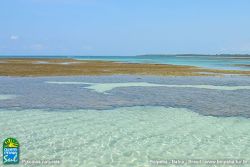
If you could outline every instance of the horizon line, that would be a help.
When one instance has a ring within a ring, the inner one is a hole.
[[[54,56],[55,57],[79,57],[84,56],[88,57],[95,56],[101,57],[109,56],[113,56],[117,57],[118,56],[125,57],[130,56],[128,57],[139,56],[146,56],[155,55],[170,56],[187,55],[191,55],[208,56],[225,55],[239,55],[250,56],[250,53],[219,53],[215,54],[197,53],[180,53],[176,54],[160,53],[149,53],[147,54],[126,55],[79,55],[75,54],[67,55],[69,54],[64,55],[54,54],[31,54],[23,55],[25,54],[19,55],[20,54],[13,55],[7,54],[9,55],[1,55],[0,53],[0,57],[27,57],[32,56],[37,57],[41,56],[48,57]]]

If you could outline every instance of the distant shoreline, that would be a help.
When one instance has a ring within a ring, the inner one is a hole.
[[[243,57],[249,57],[250,59],[250,54],[215,54],[201,54],[193,53],[195,54],[190,53],[184,54],[186,53],[180,54],[164,54],[158,53],[160,54],[151,53],[153,54],[147,54],[129,55],[0,55],[0,59],[5,58],[29,58],[33,57],[40,58],[51,58],[55,57],[60,58],[65,58],[82,57],[107,57],[105,56],[114,57],[118,56],[125,57],[129,57],[146,56],[220,56],[227,57],[225,56],[232,57],[236,56]]]
[[[138,56],[188,56],[186,57],[191,56],[216,56],[231,57],[249,57],[250,59],[250,54],[143,54],[141,55],[135,55]]]
[[[173,65],[169,64],[150,64],[128,63],[121,63],[109,61],[82,60],[62,58],[58,59],[54,58],[1,58],[0,61],[0,76],[28,76],[32,77],[39,76],[70,76],[93,75],[106,75],[125,74],[134,75],[132,74],[141,75],[147,75],[170,76],[217,76],[226,74],[239,75],[246,75],[250,76],[250,71],[226,70],[220,70],[199,68],[194,66]]]

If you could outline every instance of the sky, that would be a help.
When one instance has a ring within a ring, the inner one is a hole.
[[[94,55],[103,56],[107,55],[114,56],[130,56],[142,54],[177,54],[186,53],[207,54],[236,53],[245,54],[250,53],[250,0],[6,0],[0,2],[0,55],[86,55],[90,56]]]

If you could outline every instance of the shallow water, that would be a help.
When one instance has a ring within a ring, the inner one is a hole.
[[[250,78],[241,76],[213,77],[167,77],[141,76],[116,75],[112,76],[90,76],[68,77],[15,77],[0,77],[0,95],[16,95],[16,97],[11,99],[0,100],[0,108],[17,109],[15,108],[26,109],[67,109],[71,110],[80,109],[95,109],[102,110],[122,107],[143,106],[161,106],[179,108],[186,108],[203,115],[227,117],[240,116],[250,118]]]
[[[17,138],[21,146],[21,166],[25,166],[23,160],[60,160],[60,165],[51,165],[49,166],[112,167],[146,167],[157,166],[154,162],[175,159],[187,160],[198,159],[208,160],[227,159],[242,159],[250,161],[250,89],[250,77],[237,76],[217,77],[168,77],[115,75],[111,76],[48,77],[0,77],[0,140],[10,137]],[[195,166],[189,163],[180,166]],[[250,163],[244,166],[249,167]]]
[[[231,70],[250,70],[250,68],[249,67],[239,66],[237,65],[246,64],[250,65],[250,56],[243,56],[221,55],[189,55],[191,56],[185,55],[184,56],[178,55],[149,55],[145,56],[82,56],[74,57],[75,59],[86,60],[94,60],[111,61],[122,62],[135,63],[166,64],[183,65],[196,66],[204,68],[222,69]]]
[[[192,159],[242,159],[249,160],[250,154],[250,119],[235,117],[230,118],[203,116],[183,108],[173,108],[144,106],[145,107],[125,107],[108,110],[24,110],[12,110],[0,109],[0,136],[1,140],[7,137],[14,137],[19,140],[21,147],[21,160],[51,160],[56,159],[61,161],[60,166],[77,166],[88,167],[92,166],[137,167],[145,167],[154,166],[151,160]]]

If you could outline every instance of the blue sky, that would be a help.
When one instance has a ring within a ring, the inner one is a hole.
[[[250,0],[6,0],[0,2],[0,55],[110,55],[134,55],[152,53],[170,54],[177,53],[202,53],[206,54],[225,53],[250,53]]]

